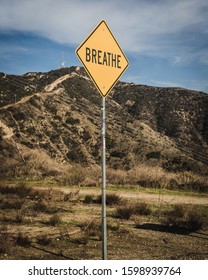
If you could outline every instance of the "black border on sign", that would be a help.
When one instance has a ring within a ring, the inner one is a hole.
[[[102,97],[106,97],[110,92],[121,76],[130,64],[126,56],[121,48],[118,43],[116,39],[112,33],[110,29],[105,21],[106,20],[101,20],[99,23],[87,37],[75,51],[76,54],[79,59],[83,65],[88,74],[91,78],[91,79],[94,83],[100,93]],[[83,61],[79,55],[78,52],[82,47],[85,43],[93,34],[99,27],[103,22],[105,22],[104,23],[112,36],[114,39],[121,52],[125,58],[127,62],[127,64],[126,66],[118,77],[108,90],[105,95],[103,94],[101,89],[99,87],[94,79],[85,65]]]

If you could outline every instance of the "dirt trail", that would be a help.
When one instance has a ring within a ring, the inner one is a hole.
[[[158,202],[166,204],[185,204],[204,205],[208,205],[208,196],[204,197],[191,196],[179,194],[172,194],[174,195],[168,194],[163,194],[159,195],[159,193],[147,193],[143,191],[139,190],[137,191],[127,190],[121,191],[123,190],[119,190],[115,191],[110,191],[111,194],[112,192],[116,193],[122,197],[128,199],[138,200],[153,203],[158,203]],[[72,195],[77,193],[77,190],[79,190],[79,194],[80,196],[84,196],[88,194],[96,196],[101,194],[101,189],[88,188],[76,187],[78,188],[72,187],[74,188],[62,187],[53,187],[54,190],[60,190],[67,194],[71,192]],[[44,189],[47,187],[39,187],[38,188]]]
[[[166,195],[168,194],[163,195],[155,194],[151,194],[139,191],[138,192],[126,191],[118,190],[120,191],[116,191],[117,194],[127,199],[132,199],[144,201],[152,203],[156,203],[160,201],[163,203],[170,204],[193,204],[208,205],[208,197],[198,197],[183,195]],[[80,192],[81,195],[91,194],[98,195],[101,193],[101,190],[89,190],[81,189]]]
[[[45,91],[46,91],[48,92],[53,90],[57,85],[61,83],[65,80],[71,77],[71,74],[67,74],[57,79],[53,82],[45,87]]]

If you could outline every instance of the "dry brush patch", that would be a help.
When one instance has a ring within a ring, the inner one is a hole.
[[[65,197],[66,194],[59,190],[51,188],[45,190],[31,188],[29,192],[24,198],[20,198],[19,190],[4,189],[5,194],[0,193],[1,198],[16,199],[22,199],[27,202],[17,210],[23,213],[22,222],[14,222],[14,212],[17,209],[0,209],[0,215],[1,221],[6,227],[7,236],[3,233],[6,232],[1,228],[0,239],[5,241],[5,247],[0,250],[0,258],[16,259],[29,258],[61,259],[65,258],[74,259],[99,259],[101,255],[101,201],[99,196],[99,202],[95,203],[97,196],[93,195],[89,198],[80,196],[79,199]],[[107,209],[107,221],[109,254],[113,259],[126,258],[143,258],[136,250],[137,246],[141,247],[148,252],[150,258],[155,256],[153,251],[144,245],[151,242],[154,245],[165,234],[174,234],[163,230],[162,225],[169,229],[172,225],[164,225],[161,220],[157,218],[157,207],[143,201],[133,201],[125,199],[118,193],[108,192],[109,203]],[[174,210],[174,206],[169,204],[168,209],[162,207],[162,211],[161,215],[164,220],[167,214]],[[164,258],[167,253],[160,243],[158,249],[158,258]],[[187,245],[182,253],[185,257],[185,250],[189,250],[191,239],[185,241]],[[159,237],[157,241],[150,238],[155,235]],[[160,231],[155,231],[157,225],[160,224]],[[8,219],[3,219],[3,215],[7,215]],[[202,239],[200,245],[202,249],[203,240]],[[117,251],[113,249],[116,243]],[[175,239],[175,235],[168,238]],[[197,215],[192,213],[192,218]],[[77,191],[73,187],[72,192]],[[180,238],[186,238],[186,233],[185,235]],[[191,213],[188,220],[191,220]],[[16,194],[11,194],[15,190]],[[50,210],[55,208],[55,212]],[[177,243],[172,245],[177,247]],[[150,228],[150,220],[152,224]],[[84,201],[89,199],[89,202]]]
[[[163,221],[164,225],[175,228],[175,229],[179,229],[191,231],[195,231],[203,229],[205,217],[203,215],[199,207],[192,207],[185,205],[177,204],[179,205],[174,205],[174,207],[170,211],[166,213],[165,218]]]

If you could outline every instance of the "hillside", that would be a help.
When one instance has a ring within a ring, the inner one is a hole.
[[[50,164],[51,168],[47,168],[47,175],[56,175],[59,171],[59,166],[78,164],[82,166],[93,166],[100,165],[101,160],[100,111],[101,97],[82,67],[70,67],[43,73],[27,73],[21,76],[0,74],[0,164],[1,177],[10,176],[28,176],[33,175],[32,171],[37,170],[43,175],[44,169],[41,165]],[[107,116],[106,123],[107,164],[108,168],[129,170],[140,164],[152,166],[159,166],[168,171],[190,171],[201,174],[208,175],[208,95],[202,92],[193,91],[180,88],[163,88],[138,85],[131,83],[118,82],[106,101],[106,112]]]

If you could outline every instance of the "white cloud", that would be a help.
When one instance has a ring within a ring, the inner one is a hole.
[[[208,33],[208,27],[207,14],[208,4],[207,0],[179,0],[171,1],[159,0],[155,1],[135,0],[114,0],[116,1],[108,0],[70,0],[72,1],[64,0],[14,0],[8,1],[4,0],[0,0],[1,9],[0,12],[0,30],[6,30],[31,31],[44,36],[57,42],[75,45],[79,44],[89,33],[101,19],[106,19],[112,31],[123,49],[130,51],[165,57],[176,57],[173,62],[177,63],[183,60],[182,56],[188,56],[189,53],[194,51],[189,38],[183,35],[187,32],[195,32],[202,35]]]

